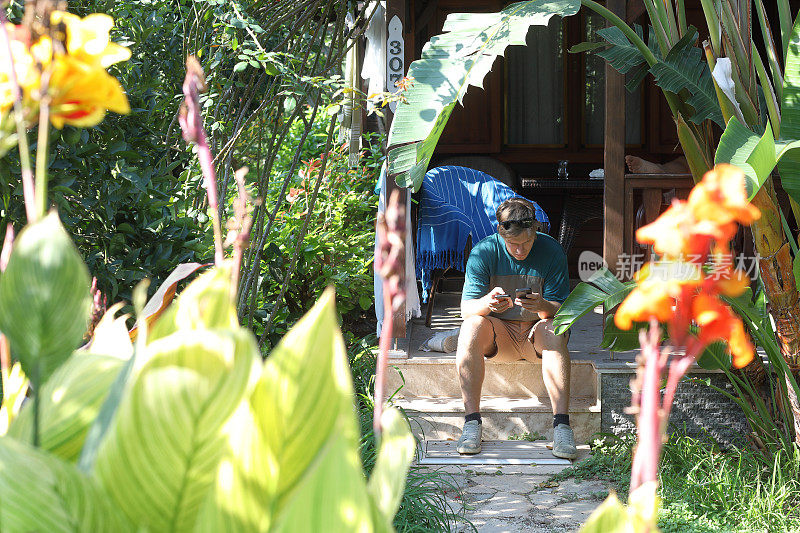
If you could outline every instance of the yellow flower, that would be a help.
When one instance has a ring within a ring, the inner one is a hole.
[[[53,31],[51,35],[43,35],[28,47],[22,39],[12,39],[12,52],[15,63],[15,70],[21,86],[25,105],[33,109],[41,99],[40,91],[42,71],[49,74],[47,89],[50,100],[50,121],[58,129],[66,125],[89,127],[99,124],[108,110],[123,114],[130,112],[129,104],[123,89],[117,80],[105,70],[113,64],[130,58],[130,50],[110,41],[109,31],[113,26],[113,18],[102,14],[92,14],[84,18],[62,11],[55,11],[50,15],[53,28],[63,28],[64,32]],[[9,71],[0,72],[0,111],[6,112],[13,103]]]

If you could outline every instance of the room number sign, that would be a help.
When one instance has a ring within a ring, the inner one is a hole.
[[[404,43],[402,31],[402,23],[399,17],[395,14],[388,24],[387,41],[387,69],[386,76],[388,92],[393,92],[397,90],[395,83],[403,77],[404,73]],[[398,102],[394,101],[390,103],[390,109],[394,114]]]

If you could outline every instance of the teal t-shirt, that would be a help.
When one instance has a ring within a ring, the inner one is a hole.
[[[547,234],[539,233],[527,257],[520,261],[510,255],[502,238],[496,233],[477,243],[472,249],[467,264],[462,299],[467,300],[483,297],[494,287],[502,287],[505,293],[510,294],[513,300],[516,289],[529,287],[535,292],[540,292],[545,300],[561,303],[569,296],[569,281],[566,255],[558,242]],[[538,320],[538,315],[516,306],[502,313],[491,313],[492,316],[507,320]]]

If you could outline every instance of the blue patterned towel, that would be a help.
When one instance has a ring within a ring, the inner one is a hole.
[[[497,225],[496,209],[504,201],[512,197],[521,197],[506,185],[483,172],[459,166],[440,166],[427,171],[422,184],[418,211],[416,263],[417,278],[422,281],[423,301],[427,301],[431,286],[431,274],[434,269],[453,268],[464,272],[464,251],[469,235],[473,244],[494,233]],[[542,223],[541,232],[549,233],[549,219],[539,205],[534,202],[537,220]]]

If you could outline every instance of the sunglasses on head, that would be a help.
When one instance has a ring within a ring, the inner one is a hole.
[[[515,220],[510,220],[499,222],[500,226],[502,226],[505,230],[509,230],[513,224],[525,229],[530,228],[536,223],[536,219],[532,217]]]

